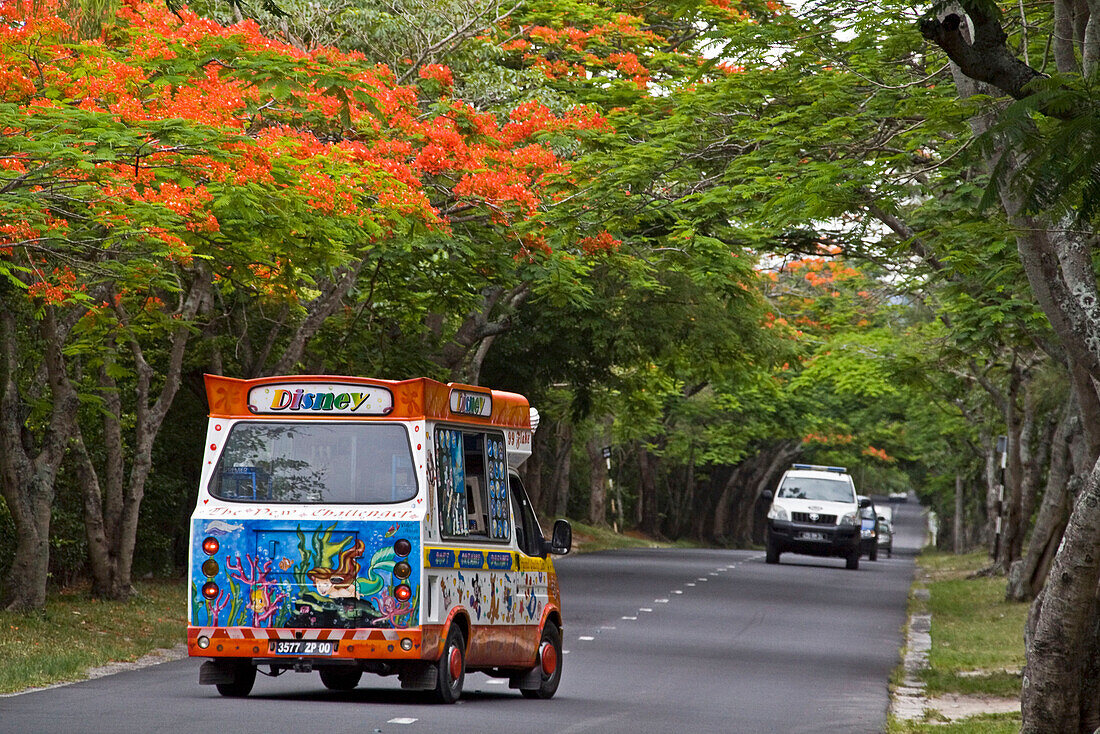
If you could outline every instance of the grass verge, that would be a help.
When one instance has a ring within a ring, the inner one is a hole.
[[[0,688],[2,694],[63,682],[86,679],[89,669],[112,662],[133,661],[158,648],[171,648],[185,640],[186,612],[186,592],[183,580],[165,581],[143,581],[136,584],[137,596],[127,602],[114,602],[91,599],[86,588],[67,589],[51,594],[43,610],[25,614],[0,611]]]
[[[931,613],[931,648],[928,658],[928,667],[921,675],[929,698],[949,694],[966,697],[978,708],[984,698],[1019,698],[1021,683],[1020,671],[1025,662],[1023,634],[1028,610],[1028,604],[1004,602],[1005,577],[971,577],[986,565],[989,557],[983,552],[961,555],[925,551],[918,559],[918,574],[922,576],[929,592],[927,601],[914,600],[909,613]],[[889,734],[997,734],[1020,731],[1020,713],[984,713],[947,723],[942,716],[931,715],[928,721],[890,721]]]
[[[607,550],[629,548],[657,548],[692,547],[698,544],[683,541],[674,542],[662,542],[640,535],[619,534],[608,528],[583,524],[576,521],[570,520],[573,531],[574,542],[573,547],[574,552],[586,553]]]

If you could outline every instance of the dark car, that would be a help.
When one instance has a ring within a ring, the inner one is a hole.
[[[876,561],[878,556],[879,535],[878,522],[879,515],[875,506],[869,498],[859,495],[860,505],[860,545],[861,555],[866,555],[870,561]]]

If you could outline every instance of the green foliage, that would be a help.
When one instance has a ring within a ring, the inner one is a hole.
[[[0,611],[0,628],[5,632],[0,638],[0,658],[10,663],[0,668],[0,692],[11,693],[31,687],[84,679],[89,668],[119,661],[133,661],[153,649],[174,647],[180,642],[180,631],[186,623],[182,589],[178,582],[137,582],[138,593],[130,602],[106,602],[88,597],[86,589],[74,588],[52,595],[41,613],[17,614]]]
[[[1030,95],[1009,105],[992,128],[979,141],[985,150],[1007,143],[1013,151],[1014,161],[1023,161],[1022,170],[1013,177],[1008,174],[1009,159],[998,159],[982,204],[989,207],[1002,191],[1009,190],[1024,201],[1028,212],[1034,214],[1051,214],[1085,228],[1100,222],[1100,105],[1098,101],[1099,70],[1090,77],[1073,74],[1058,74],[1032,81]]]

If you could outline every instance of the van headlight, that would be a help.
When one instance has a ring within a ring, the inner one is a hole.
[[[858,526],[861,524],[858,510],[843,515],[840,519],[840,525],[853,525]]]
[[[789,521],[790,517],[789,513],[785,508],[773,504],[768,512],[767,517],[772,520]]]

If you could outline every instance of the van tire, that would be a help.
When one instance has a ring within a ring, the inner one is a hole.
[[[462,631],[456,624],[452,624],[448,632],[442,655],[437,663],[437,679],[434,693],[437,700],[445,704],[453,704],[460,698],[464,682],[465,672],[465,639]]]
[[[223,697],[247,697],[254,686],[257,670],[256,666],[247,664],[233,664],[233,679],[232,683],[217,683],[216,688]]]
[[[349,691],[355,689],[358,685],[362,676],[362,671],[357,669],[321,668],[319,672],[322,683],[327,689],[339,691]]]
[[[546,622],[539,645],[539,654],[536,660],[536,668],[540,668],[541,680],[539,687],[532,689],[521,689],[521,693],[525,699],[549,699],[553,697],[560,683],[563,657],[561,636],[561,632],[553,622]],[[545,653],[548,662],[552,661],[553,670],[547,674],[542,660]]]

